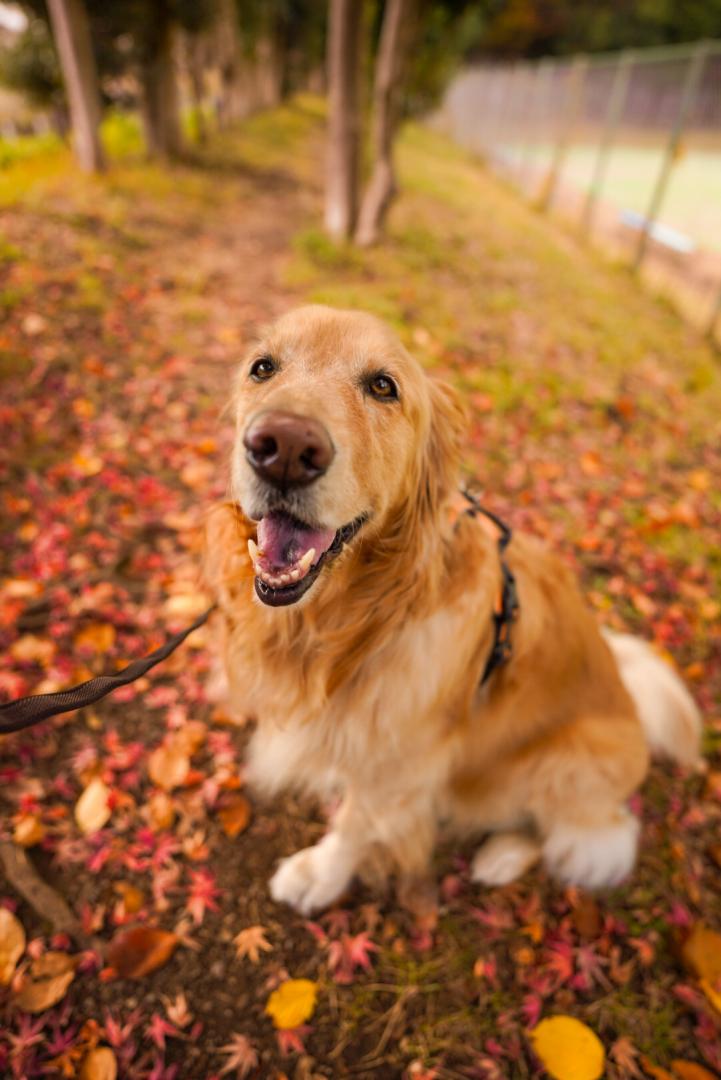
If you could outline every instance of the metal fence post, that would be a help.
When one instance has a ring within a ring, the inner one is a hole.
[[[633,55],[632,51],[624,51],[619,58],[613,80],[604,127],[596,158],[591,182],[582,213],[582,231],[586,234],[590,233],[595,206],[602,191],[610,152],[613,146],[620,119],[626,100],[630,78]]]
[[[542,195],[539,201],[539,208],[546,211],[550,208],[565,160],[573,128],[577,119],[583,94],[585,77],[588,61],[585,55],[573,58],[568,72],[561,127],[550,170],[546,179]]]
[[[529,67],[529,92],[531,99],[528,103],[526,128],[520,149],[519,166],[522,182],[532,166],[532,152],[535,133],[540,126],[549,70],[549,62],[544,59],[535,63],[535,71]]]
[[[677,156],[681,137],[690,111],[695,101],[709,48],[709,42],[703,41],[698,43],[692,55],[684,82],[678,108],[656,183],[640,235],[632,268],[638,271],[646,253],[650,233],[660,210],[673,166]]]

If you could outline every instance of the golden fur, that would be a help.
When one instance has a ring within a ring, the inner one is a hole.
[[[591,886],[615,883],[632,869],[638,828],[624,804],[645,778],[651,741],[690,764],[698,755],[698,715],[685,689],[641,642],[604,638],[563,563],[532,538],[516,534],[506,556],[519,584],[520,616],[512,630],[513,658],[481,689],[479,682],[492,641],[491,615],[501,579],[495,536],[479,519],[463,516],[454,524],[451,509],[458,485],[465,417],[454,390],[432,382],[384,324],[365,314],[309,306],[283,317],[241,365],[234,396],[238,438],[232,464],[231,500],[210,512],[205,573],[220,603],[229,698],[234,710],[258,718],[250,752],[250,775],[267,792],[291,785],[319,796],[340,795],[340,807],[323,842],[283,861],[270,886],[274,896],[307,913],[335,901],[355,874],[377,865],[396,870],[410,893],[425,877],[440,821],[497,835],[480,848],[473,866],[474,878],[495,884],[512,879],[540,857],[560,879]],[[267,608],[255,598],[246,543],[260,494],[241,442],[244,429],[261,410],[279,408],[312,417],[324,424],[337,449],[329,472],[294,498],[293,514],[305,507],[313,521],[335,530],[367,511],[371,519],[294,606]],[[389,371],[401,388],[398,402],[372,401],[360,388],[367,371]],[[247,377],[249,361],[265,353],[282,361],[282,372],[260,386]],[[637,704],[652,684],[666,709],[647,717]],[[624,648],[624,682],[616,652]],[[674,692],[658,691],[665,678]]]

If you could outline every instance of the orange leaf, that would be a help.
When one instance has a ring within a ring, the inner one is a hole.
[[[714,985],[721,979],[721,934],[709,929],[702,924],[696,924],[683,944],[681,953],[684,964],[692,973]]]
[[[185,783],[190,767],[189,755],[181,748],[169,741],[156,748],[150,755],[148,759],[148,772],[152,781],[167,792]]]
[[[717,1076],[709,1070],[698,1064],[680,1059],[676,1059],[671,1062],[671,1066],[675,1074],[682,1080],[718,1080]]]
[[[174,952],[179,940],[176,934],[150,927],[137,927],[132,929],[119,932],[113,938],[108,949],[108,960],[121,977],[139,978],[148,974],[164,965]]]
[[[116,633],[114,626],[109,623],[91,623],[76,634],[74,641],[76,648],[83,648],[96,653],[105,653],[112,647],[115,641]]]
[[[117,1061],[114,1053],[110,1047],[103,1046],[90,1050],[83,1061],[79,1074],[79,1080],[116,1080],[117,1074]]]
[[[218,814],[224,831],[227,836],[233,839],[246,829],[250,821],[251,809],[250,803],[244,795],[238,793],[226,798]]]
[[[663,1068],[654,1064],[646,1056],[642,1055],[639,1059],[644,1071],[655,1080],[676,1080],[669,1071]]]

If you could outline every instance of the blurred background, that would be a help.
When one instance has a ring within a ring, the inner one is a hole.
[[[422,116],[502,173],[536,208],[553,213],[619,260],[639,270],[695,324],[714,338],[721,311],[721,0],[701,2],[574,0],[396,0],[388,3],[297,0],[32,0],[23,4],[0,3],[0,168],[18,159],[46,153],[72,137],[80,166],[89,170],[102,170],[110,159],[140,151],[166,159],[189,154],[214,132],[303,91],[331,97],[325,221],[330,235],[374,243],[393,194],[392,145],[398,123],[406,116]],[[360,128],[373,111],[373,171],[359,150]],[[364,167],[369,181],[362,206],[359,186]]]

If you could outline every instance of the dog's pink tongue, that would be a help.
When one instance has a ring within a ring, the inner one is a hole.
[[[258,546],[262,553],[261,560],[264,567],[269,570],[280,570],[292,567],[311,549],[315,549],[315,554],[312,561],[314,565],[323,553],[329,548],[335,536],[335,530],[315,530],[302,526],[284,514],[273,512],[260,520],[257,527]]]

